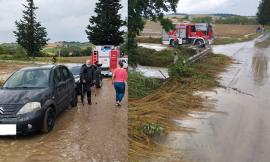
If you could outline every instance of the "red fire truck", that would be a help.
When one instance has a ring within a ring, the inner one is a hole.
[[[112,73],[115,68],[117,68],[118,62],[120,58],[120,51],[118,48],[111,45],[104,45],[102,46],[96,46],[96,48],[92,50],[92,54],[91,59],[92,64],[93,64],[97,61],[100,64],[102,64],[101,68],[102,72],[101,70],[102,75],[107,76],[112,76]]]
[[[213,40],[213,32],[212,27],[210,24],[206,23],[190,23],[186,22],[188,23],[179,23],[175,24],[175,29],[168,32],[167,33],[164,29],[162,33],[162,38],[163,44],[170,45],[177,45],[181,44],[192,43],[196,45],[199,44],[207,44],[207,43],[211,44]]]

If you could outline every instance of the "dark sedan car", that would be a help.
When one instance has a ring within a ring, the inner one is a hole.
[[[74,64],[76,63],[72,64],[72,63],[70,64],[65,64],[65,66],[67,66],[73,75],[76,83],[76,90],[78,95],[81,94],[80,91],[80,71],[83,64]],[[97,88],[101,88],[102,86],[102,82],[103,84],[102,79],[103,79],[102,76],[100,67],[102,65],[97,66],[99,67],[95,67],[97,68],[95,75],[96,73],[96,86]]]
[[[77,104],[77,98],[74,85],[76,84],[70,71],[65,66],[57,65],[47,65],[47,66],[23,68],[14,73],[4,84],[0,91],[0,126],[11,126],[10,129],[15,129],[16,134],[27,134],[31,132],[42,130],[42,132],[50,132],[54,126],[56,116],[70,105],[74,108]],[[4,129],[0,130],[0,134],[5,135]],[[7,134],[10,135],[16,135],[14,134]]]

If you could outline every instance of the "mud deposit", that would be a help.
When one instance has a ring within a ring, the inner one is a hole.
[[[57,119],[55,127],[53,131],[47,134],[38,133],[30,136],[8,137],[0,137],[0,161],[3,162],[53,162],[59,162],[63,161],[68,162],[94,162],[98,161],[105,162],[126,162],[127,160],[128,141],[127,132],[127,96],[121,108],[116,108],[114,105],[114,90],[110,79],[105,79],[102,88],[96,91],[96,97],[93,93],[92,100],[96,104],[89,106],[87,105],[83,106],[79,103],[78,107],[74,108],[70,108],[63,112]],[[9,69],[1,69],[1,71],[10,72],[15,69]]]

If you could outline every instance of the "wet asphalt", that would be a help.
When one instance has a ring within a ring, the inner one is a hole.
[[[270,162],[270,80],[269,76],[270,48],[259,49],[255,47],[255,41],[227,45],[216,46],[212,49],[216,53],[221,53],[230,56],[235,60],[235,64],[231,65],[226,71],[220,75],[220,82],[223,88],[218,88],[210,92],[199,92],[195,95],[200,95],[205,98],[205,105],[214,108],[214,112],[190,112],[191,119],[181,120],[175,120],[178,125],[184,127],[192,128],[192,132],[170,132],[166,139],[159,141],[167,148],[162,155],[153,161],[179,161],[182,156],[187,157],[185,161],[200,162]]]

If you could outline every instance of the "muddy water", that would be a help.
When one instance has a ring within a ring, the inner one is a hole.
[[[144,76],[152,78],[158,78],[160,79],[169,78],[168,70],[167,68],[157,67],[145,66],[137,65],[139,66],[135,69],[137,72],[141,72]],[[159,51],[163,50],[167,48],[168,47],[160,44],[141,43],[137,44],[141,47],[152,49]]]
[[[160,79],[169,78],[168,69],[166,68],[158,67],[144,66],[138,65],[136,69],[134,70],[141,73],[144,75],[144,76],[152,78],[158,78]]]
[[[167,46],[161,44],[157,44],[145,43],[139,43],[138,46],[151,49],[155,49],[155,50],[159,51],[163,50],[167,48]]]
[[[56,125],[53,131],[47,134],[38,133],[38,134],[25,137],[19,137],[15,138],[11,137],[0,137],[0,161],[7,162],[57,162],[65,161],[66,162],[113,162],[127,162],[127,156],[128,145],[127,134],[127,97],[125,100],[121,108],[116,108],[114,105],[114,90],[110,80],[106,79],[102,88],[102,89],[96,91],[96,98],[94,94],[92,100],[96,104],[89,106],[82,106],[80,103],[78,107],[68,109],[57,118]]]
[[[194,112],[189,115],[193,118],[185,120],[175,120],[175,123],[183,127],[193,128],[188,132],[171,132],[166,138],[161,140],[160,143],[167,147],[167,151],[162,155],[153,161],[181,161],[179,157],[183,156],[187,157],[190,161],[201,162],[270,162],[270,106],[270,83],[269,74],[270,48],[264,49],[256,49],[253,41],[243,43],[213,47],[215,53],[223,53],[234,58],[238,63],[231,66],[227,72],[221,74],[220,83],[226,88],[218,88],[211,92],[199,92],[194,95],[200,95],[206,99],[204,104],[215,108],[215,112]]]

